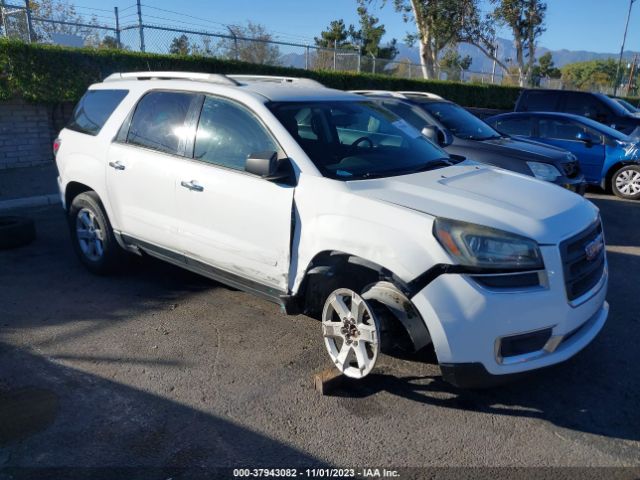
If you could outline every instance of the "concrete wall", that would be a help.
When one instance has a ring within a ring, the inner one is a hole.
[[[0,169],[24,167],[47,164],[53,162],[52,144],[58,132],[70,117],[73,107],[70,103],[51,105],[31,104],[21,99],[15,99],[0,103]]]

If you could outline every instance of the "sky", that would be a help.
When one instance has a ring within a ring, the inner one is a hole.
[[[263,24],[280,39],[297,43],[313,43],[313,39],[334,19],[343,19],[347,25],[352,24],[357,25],[356,0],[185,0],[178,2],[174,0],[142,0],[143,20],[155,23],[181,25],[188,29],[222,30],[225,24],[242,24],[248,20]],[[629,0],[548,0],[546,23],[547,30],[540,39],[540,45],[550,49],[584,50],[607,53],[619,52],[623,35]],[[96,14],[101,22],[112,22],[114,5],[119,7],[123,24],[135,21],[135,0],[62,0],[78,6],[78,12]],[[403,22],[400,14],[395,12],[392,6],[393,1],[374,0],[370,9],[387,28],[386,39],[396,38],[402,42],[408,31],[413,31],[413,26]],[[640,1],[633,6],[625,50],[640,51]],[[501,30],[500,37],[512,38],[507,30]],[[488,0],[483,0],[485,7],[489,6]],[[184,14],[180,16],[167,10]]]

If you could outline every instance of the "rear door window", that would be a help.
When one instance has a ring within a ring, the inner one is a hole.
[[[171,154],[183,154],[189,130],[186,124],[187,116],[193,101],[197,101],[197,95],[181,92],[156,91],[148,93],[140,100],[132,117],[126,141],[127,143],[144,147]]]
[[[519,117],[500,119],[495,122],[495,128],[500,132],[509,135],[531,136],[531,117],[527,116],[525,117]]]
[[[75,108],[70,123],[66,126],[69,129],[94,136],[98,134],[111,115],[127,94],[128,90],[88,90],[81,99]]]
[[[554,92],[542,91],[528,91],[525,95],[521,108],[518,110],[525,111],[556,111],[557,102],[558,98],[558,94]]]

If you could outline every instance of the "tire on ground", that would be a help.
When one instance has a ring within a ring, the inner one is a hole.
[[[105,274],[112,273],[118,270],[123,264],[125,253],[119,245],[115,237],[109,220],[102,204],[97,194],[92,191],[87,191],[76,196],[71,203],[68,213],[68,222],[73,245],[74,249],[80,260],[91,272],[98,274]],[[93,213],[97,225],[102,231],[102,254],[96,258],[92,258],[84,252],[81,246],[77,225],[79,214],[84,211],[89,211]]]
[[[13,248],[29,244],[36,238],[36,234],[35,225],[32,219],[16,216],[0,216],[0,249],[6,249]]]
[[[621,168],[614,173],[611,178],[611,188],[613,193],[620,198],[627,199],[636,200],[640,199],[640,165],[628,165]]]

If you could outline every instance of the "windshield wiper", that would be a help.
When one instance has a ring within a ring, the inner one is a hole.
[[[377,178],[391,176],[409,175],[426,171],[433,170],[437,168],[445,167],[454,165],[449,159],[443,158],[439,159],[433,160],[416,168],[405,170],[394,170],[378,172],[368,172],[361,175],[360,178],[365,179]]]

